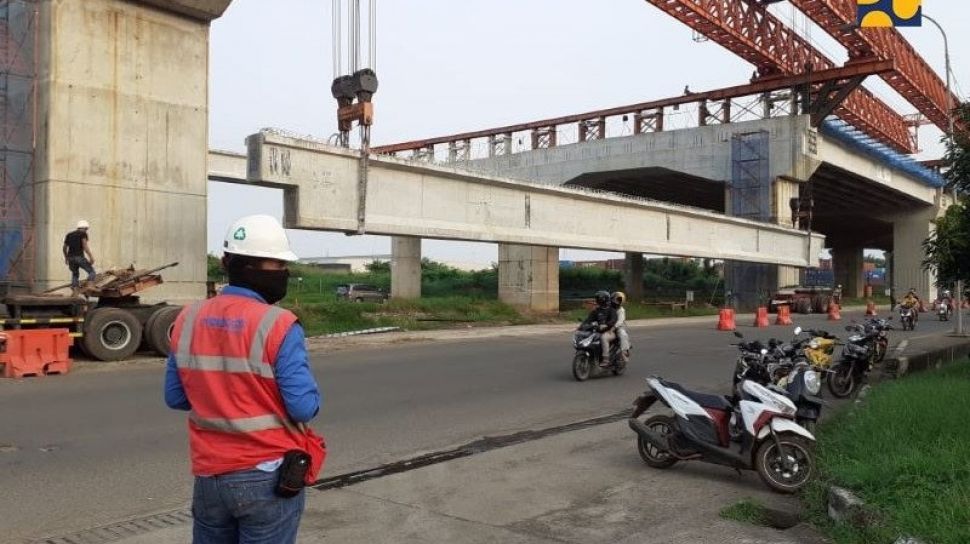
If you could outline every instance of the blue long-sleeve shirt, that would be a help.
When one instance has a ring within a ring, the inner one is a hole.
[[[275,378],[288,414],[295,422],[308,422],[318,413],[321,402],[321,395],[310,370],[303,327],[295,322],[287,332],[280,347],[274,367]],[[167,359],[164,395],[166,404],[171,408],[181,410],[191,410],[191,405],[187,397],[179,376],[174,352]],[[242,296],[265,302],[263,298],[252,290],[235,286],[227,286],[221,291],[225,295]]]

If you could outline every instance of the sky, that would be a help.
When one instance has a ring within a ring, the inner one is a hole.
[[[377,0],[376,64],[380,87],[376,95],[372,143],[378,145],[510,124],[680,95],[685,85],[696,91],[746,83],[754,68],[714,42],[696,42],[691,29],[643,0]],[[329,89],[333,76],[330,0],[234,0],[223,17],[213,22],[210,40],[210,148],[244,152],[244,137],[270,127],[326,138],[335,131],[336,106]],[[282,191],[210,182],[208,212],[208,251],[218,253],[224,233],[233,219],[249,213],[266,213],[282,218]],[[966,0],[923,0],[923,10],[941,23],[948,34],[957,90],[965,100],[970,90],[970,13]],[[390,238],[290,230],[289,238],[300,257],[390,254]],[[435,260],[489,264],[497,260],[496,244],[425,240],[422,253]],[[785,1],[771,6],[771,11],[839,63],[846,61],[845,50]],[[923,27],[900,29],[938,74],[944,74],[943,40],[938,30],[925,21]],[[865,85],[900,112],[910,113],[916,110],[885,84],[873,76]],[[936,127],[922,127],[922,158],[938,158],[942,152]],[[576,250],[561,250],[562,259],[591,259],[616,255]]]

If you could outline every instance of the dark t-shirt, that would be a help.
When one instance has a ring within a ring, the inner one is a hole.
[[[75,257],[84,256],[83,241],[88,240],[88,236],[86,232],[79,230],[74,230],[67,234],[63,243],[68,247],[68,257]]]

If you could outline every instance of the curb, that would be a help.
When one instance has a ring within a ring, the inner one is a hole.
[[[374,328],[352,331],[315,336],[309,338],[339,338],[371,334],[400,331],[401,327],[380,327],[378,328]]]

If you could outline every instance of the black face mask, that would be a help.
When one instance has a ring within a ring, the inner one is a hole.
[[[244,267],[235,274],[230,283],[242,287],[250,289],[256,292],[269,304],[274,304],[284,298],[287,292],[288,280],[290,275],[289,270],[260,270],[249,267]]]

